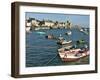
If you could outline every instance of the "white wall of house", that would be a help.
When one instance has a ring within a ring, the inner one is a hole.
[[[43,25],[48,26],[53,26],[54,24],[54,22],[51,22],[45,21],[45,24]]]
[[[26,25],[28,27],[32,26],[31,22],[27,22]]]
[[[32,20],[31,22],[33,26],[39,26],[39,22],[36,20]]]

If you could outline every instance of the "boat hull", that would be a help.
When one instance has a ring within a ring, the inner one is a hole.
[[[71,44],[73,42],[71,41],[58,41],[57,44],[62,45]]]
[[[73,62],[79,60],[81,58],[62,58],[62,61],[67,62]]]
[[[63,62],[74,62],[86,57],[90,55],[87,55],[79,58],[61,58]]]
[[[62,61],[67,62],[73,62],[78,60],[87,56],[89,56],[89,50],[82,53],[78,52],[82,49],[68,50],[70,51],[64,51],[64,49],[58,49],[59,55]]]

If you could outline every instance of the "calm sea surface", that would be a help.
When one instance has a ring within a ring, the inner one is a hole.
[[[53,34],[54,36],[59,37],[60,34],[62,34],[62,35],[66,40],[69,39],[67,35],[65,35],[65,34],[67,30],[65,29],[52,29],[48,30],[41,30],[33,31],[29,33],[26,33],[26,67],[30,67],[43,66],[55,66],[60,65],[58,66],[63,65],[72,65],[85,64],[89,64],[89,57],[85,57],[85,58],[78,60],[80,61],[74,62],[62,62],[59,56],[58,57],[58,53],[57,51],[61,46],[60,47],[57,43],[56,44],[57,40],[53,40],[47,39],[44,37],[49,34]],[[72,30],[72,36],[71,34],[70,38],[73,42],[74,45],[76,43],[74,42],[80,39],[84,39],[87,43],[88,46],[89,44],[89,35],[87,35],[83,33],[76,29],[72,29],[71,32]],[[40,33],[43,32],[43,34]]]

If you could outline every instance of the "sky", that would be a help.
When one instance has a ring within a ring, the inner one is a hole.
[[[42,19],[47,20],[49,20],[62,22],[66,22],[67,20],[71,21],[73,25],[77,25],[77,24],[82,26],[85,27],[89,27],[89,25],[90,19],[89,21],[90,17],[89,15],[85,15],[73,14],[67,14],[53,13],[42,13],[30,12],[26,12],[26,19],[30,17],[30,18],[34,18],[38,20],[44,20]]]

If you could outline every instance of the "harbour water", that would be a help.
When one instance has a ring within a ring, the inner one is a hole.
[[[57,43],[57,40],[50,39],[46,39],[45,36],[49,34],[53,34],[54,36],[59,37],[60,33],[64,38],[64,39],[68,40],[69,39],[67,35],[64,34],[67,32],[67,29],[43,29],[41,30],[36,30],[36,31],[34,30],[29,33],[26,33],[26,67],[35,67],[42,66],[40,67],[45,66],[55,66],[66,65],[70,65],[89,64],[89,56],[86,57],[79,60],[80,61],[72,62],[62,62],[58,54],[58,51],[57,51],[61,46],[60,47]],[[77,40],[84,39],[87,43],[88,47],[89,45],[89,35],[85,34],[82,32],[76,29],[72,29],[71,32],[72,30],[72,36],[71,34],[70,38],[73,42],[73,46]]]

